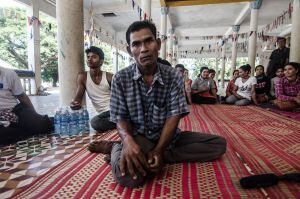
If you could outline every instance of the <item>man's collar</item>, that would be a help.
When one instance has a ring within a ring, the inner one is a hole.
[[[161,67],[160,63],[157,63],[157,69],[154,75],[153,82],[152,84],[156,83],[154,82],[157,81],[162,85],[164,85],[161,74]],[[136,80],[137,80],[142,77],[142,75],[136,63],[134,65],[134,70],[133,79]]]

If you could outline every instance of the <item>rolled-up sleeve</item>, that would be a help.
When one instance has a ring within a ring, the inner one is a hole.
[[[167,118],[179,115],[183,117],[189,113],[189,110],[184,92],[184,84],[182,78],[178,77],[180,76],[175,76],[175,77],[170,90],[170,97],[168,98],[167,105]]]
[[[114,75],[112,82],[111,94],[110,103],[110,121],[116,123],[121,120],[129,120],[129,115],[127,106],[122,85],[121,78],[117,73],[116,75]]]

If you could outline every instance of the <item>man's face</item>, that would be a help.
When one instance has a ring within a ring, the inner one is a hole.
[[[130,33],[130,45],[127,49],[129,53],[133,56],[136,61],[141,68],[145,68],[152,67],[156,66],[156,64],[158,56],[158,52],[160,49],[160,40],[155,38],[150,29],[146,28],[135,32]]]
[[[279,39],[277,42],[278,47],[280,48],[284,48],[286,45],[286,41],[283,39]]]
[[[92,52],[91,52],[87,54],[87,63],[88,67],[92,68],[96,68],[100,67],[103,63],[103,60],[100,60],[100,59],[99,55]]]

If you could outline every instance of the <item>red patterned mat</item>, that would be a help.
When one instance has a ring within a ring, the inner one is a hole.
[[[226,138],[229,145],[233,147],[234,151],[238,152],[243,160],[246,162],[254,174],[265,173],[270,172],[278,174],[282,174],[290,172],[300,172],[300,122],[253,106],[245,107],[222,105],[208,106],[193,106],[190,120],[196,120],[200,121],[199,126],[195,126],[196,130],[200,128],[205,132],[216,132]],[[300,185],[292,183],[278,183],[280,185],[265,189],[268,194],[271,198],[295,198],[300,195]]]
[[[218,105],[220,106],[193,106],[190,115],[182,120],[180,127],[185,130],[201,131],[212,133],[216,132],[225,137],[229,143],[228,150],[221,160],[208,163],[179,164],[166,166],[162,174],[152,181],[147,183],[144,187],[134,190],[121,187],[114,182],[111,175],[109,166],[103,162],[102,155],[91,154],[84,149],[74,155],[39,178],[31,185],[17,196],[16,198],[89,198],[162,198],[263,198],[264,191],[272,198],[295,198],[300,189],[299,185],[285,183],[281,183],[277,186],[263,190],[242,190],[238,184],[238,178],[250,175],[235,154],[236,150],[254,173],[273,172],[277,174],[299,171],[300,160],[299,155],[300,133],[300,123],[290,119],[255,107],[241,107]],[[116,139],[117,135],[112,133],[104,136],[107,139]]]
[[[267,198],[261,190],[243,190],[239,185],[239,178],[250,175],[241,161],[237,156],[232,147],[229,145],[226,154],[219,160],[207,163],[190,163],[167,165],[164,169],[162,173],[153,180],[146,183],[143,187],[136,189],[130,189],[122,187],[116,184],[113,179],[110,170],[110,166],[103,162],[103,155],[99,154],[91,154],[85,148],[80,151],[62,163],[53,168],[47,173],[40,177],[25,189],[13,198],[113,198]],[[215,132],[219,129],[213,127],[212,129],[205,128],[209,123],[199,120],[200,116],[201,108],[192,107],[192,112],[189,116],[183,119],[180,125],[181,129],[198,131],[203,130],[207,132]],[[111,133],[104,136],[105,139],[113,140],[117,139],[116,133]]]

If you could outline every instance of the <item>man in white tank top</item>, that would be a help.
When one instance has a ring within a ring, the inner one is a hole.
[[[109,109],[110,97],[110,88],[113,74],[100,70],[104,60],[104,53],[99,47],[92,46],[85,51],[87,56],[87,64],[91,71],[80,72],[77,77],[77,89],[75,97],[70,106],[73,110],[80,109],[82,100],[85,92],[86,91],[98,115],[91,119],[91,124],[92,128],[99,132],[103,132],[112,129],[116,127],[115,123],[109,121],[110,115]]]

